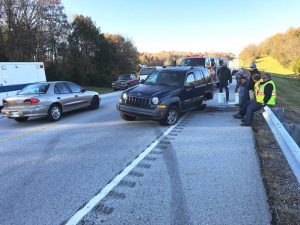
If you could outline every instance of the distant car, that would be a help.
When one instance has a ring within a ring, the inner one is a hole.
[[[159,121],[163,125],[174,125],[178,120],[180,114],[191,109],[198,107],[202,107],[202,102],[213,98],[213,84],[208,69],[203,67],[179,66],[177,67],[168,67],[154,71],[146,80],[143,84],[130,88],[122,93],[116,108],[120,111],[121,117],[125,120],[134,120],[138,117],[146,118]]]
[[[139,79],[135,76],[137,75],[131,74],[121,74],[123,75],[119,75],[118,79],[116,81],[112,82],[112,86],[113,90],[123,90],[136,85],[139,84]]]
[[[140,81],[145,80],[149,77],[148,76],[152,74],[155,70],[163,68],[159,66],[151,66],[149,67],[142,67],[140,71]]]
[[[66,112],[82,108],[88,107],[91,109],[98,109],[101,99],[97,92],[87,91],[76,84],[71,82],[59,81],[55,82],[42,82],[30,84],[21,90],[17,95],[3,99],[3,108],[1,112],[5,117],[11,118],[18,122],[25,122],[29,117],[46,116],[49,120],[54,122],[59,120],[64,112]]]

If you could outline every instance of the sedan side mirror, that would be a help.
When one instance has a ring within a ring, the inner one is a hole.
[[[83,93],[87,91],[83,88],[81,88],[81,92]]]

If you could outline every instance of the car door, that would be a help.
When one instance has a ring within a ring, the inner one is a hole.
[[[194,72],[196,82],[195,91],[195,96],[194,100],[196,105],[197,105],[201,104],[204,98],[204,95],[206,91],[206,81],[204,76],[199,69]]]
[[[71,91],[69,87],[63,82],[60,82],[55,84],[54,91],[55,94],[58,102],[61,103],[64,112],[69,111],[76,109],[76,105],[74,103],[75,99],[73,95],[74,95]]]
[[[194,107],[195,105],[195,100],[194,102],[195,94],[195,78],[193,73],[189,73],[186,78],[184,86],[184,90],[181,96],[183,110],[187,110]]]
[[[90,97],[84,92],[83,92],[81,87],[77,84],[70,82],[65,83],[67,84],[73,95],[74,99],[74,107],[79,108],[85,107],[90,105],[90,101],[91,101]]]

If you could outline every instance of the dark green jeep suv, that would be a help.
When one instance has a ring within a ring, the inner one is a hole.
[[[136,117],[146,118],[159,121],[163,125],[174,125],[178,121],[179,115],[183,112],[193,109],[202,105],[203,100],[208,100],[213,98],[213,84],[208,70],[203,67],[192,67],[179,66],[175,67],[165,67],[157,70],[150,75],[143,84],[130,88],[123,92],[116,107],[120,112],[122,118],[126,120],[135,120]]]

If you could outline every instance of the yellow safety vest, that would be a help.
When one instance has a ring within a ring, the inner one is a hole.
[[[276,93],[276,88],[275,83],[271,80],[267,82],[262,85],[259,84],[263,81],[261,80],[255,84],[256,101],[259,103],[264,103],[264,97],[265,97],[264,93],[264,89],[267,84],[272,84],[273,86],[272,96],[271,97],[267,103],[267,105],[275,105],[277,100]]]

